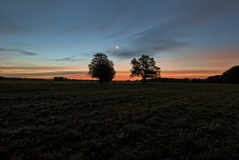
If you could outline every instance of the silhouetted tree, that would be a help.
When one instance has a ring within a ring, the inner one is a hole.
[[[146,83],[146,79],[149,78],[155,78],[160,77],[160,68],[156,66],[156,61],[155,63],[154,58],[152,58],[147,55],[142,55],[137,61],[135,57],[131,62],[132,67],[131,71],[130,69],[131,75],[129,76],[134,77],[141,77],[144,85]]]
[[[68,79],[64,77],[54,77],[53,80],[56,81],[67,81]]]
[[[98,53],[94,55],[94,57],[89,65],[88,64],[89,70],[89,76],[90,74],[92,78],[98,78],[100,83],[103,82],[111,82],[114,77],[116,72],[115,73],[113,61],[107,59],[109,58],[104,54],[102,53]]]
[[[222,74],[222,78],[224,83],[239,83],[239,65],[237,66],[235,66],[226,71]]]
[[[220,75],[213,75],[215,76],[210,76],[205,79],[205,82],[208,83],[222,83],[223,81],[222,80],[222,76]]]
[[[198,78],[194,78],[190,79],[190,82],[193,83],[202,83],[204,81],[202,79]]]

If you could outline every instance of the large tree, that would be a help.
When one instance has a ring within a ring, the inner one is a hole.
[[[132,69],[130,70],[131,74],[130,76],[133,77],[141,77],[143,81],[143,85],[144,83],[145,85],[147,77],[148,78],[155,78],[160,77],[160,68],[156,66],[156,61],[155,63],[154,58],[152,58],[147,55],[142,55],[138,60],[135,58],[131,61]]]
[[[89,76],[90,74],[92,78],[98,78],[100,83],[103,82],[111,82],[114,77],[116,72],[115,73],[113,61],[109,60],[107,56],[105,54],[101,53],[96,53],[98,54],[95,54],[91,62],[88,66],[89,70]]]

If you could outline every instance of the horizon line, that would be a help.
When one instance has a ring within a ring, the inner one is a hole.
[[[37,71],[28,73],[30,72],[26,73],[22,72],[8,73],[1,72],[0,76],[5,77],[24,78],[46,79],[52,79],[55,77],[64,77],[68,79],[83,80],[90,80],[95,79],[86,74],[89,71],[62,71],[42,72],[35,72]],[[181,79],[186,78],[192,79],[193,78],[204,79],[210,76],[219,75],[220,75],[224,72],[217,70],[206,70],[198,71],[200,70],[191,71],[193,70],[187,71],[178,70],[174,71],[170,70],[171,71],[161,71],[161,78],[177,78]],[[116,71],[116,74],[113,80],[120,81],[134,80],[138,80],[142,79],[139,77],[130,78],[130,71]]]

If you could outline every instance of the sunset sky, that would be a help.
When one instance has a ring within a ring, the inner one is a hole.
[[[9,77],[40,78],[52,78],[56,76],[61,76],[69,78],[90,79],[85,75],[88,70],[88,65],[95,54],[101,52],[106,54],[115,64],[116,75],[115,80],[129,79],[130,61],[134,58],[138,58],[144,54],[154,57],[157,66],[161,67],[161,77],[167,77],[182,78],[186,77],[191,78],[203,78],[220,73],[239,63],[239,0],[0,0],[0,76]]]

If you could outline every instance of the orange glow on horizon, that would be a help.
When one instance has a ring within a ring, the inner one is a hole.
[[[201,79],[209,77],[210,76],[223,74],[222,73],[221,71],[163,71],[165,72],[161,72],[161,77],[164,78],[201,78]],[[116,72],[116,75],[113,80],[118,81],[122,81],[131,80],[131,81],[135,80],[139,80],[141,79],[140,77],[136,77],[132,78],[130,76],[130,72],[128,71],[120,71]],[[90,77],[90,76],[86,74],[86,75],[73,76],[69,76],[66,78],[73,79],[90,80],[94,80],[94,79]]]
[[[209,77],[209,76],[220,75],[222,74],[222,71],[164,71],[166,72],[161,72],[161,77],[164,78],[199,78],[203,79]]]
[[[137,77],[131,78],[130,76],[130,72],[128,71],[117,71],[115,76],[113,80],[120,81],[121,81],[132,80],[130,81],[141,79]],[[91,76],[87,75],[87,71],[86,74],[79,75],[75,76],[67,76],[67,78],[71,79],[86,80],[96,80],[96,78],[92,78]]]
[[[27,78],[38,78],[49,79],[53,79],[53,77],[65,77],[69,79],[84,80],[96,80],[94,77],[94,79],[90,77],[87,73],[87,71],[79,71],[78,68],[74,67],[65,67],[67,68],[61,67],[28,67],[1,67],[1,72],[0,76],[6,77]],[[187,71],[189,70],[179,71],[161,71],[161,77],[164,78],[206,78],[210,76],[216,75],[220,75],[224,72],[219,69],[215,70],[206,70],[202,71],[198,70]],[[113,80],[116,81],[124,81],[128,80],[132,81],[135,80],[139,80],[142,78],[138,77],[130,78],[130,71],[116,71],[116,74]]]

